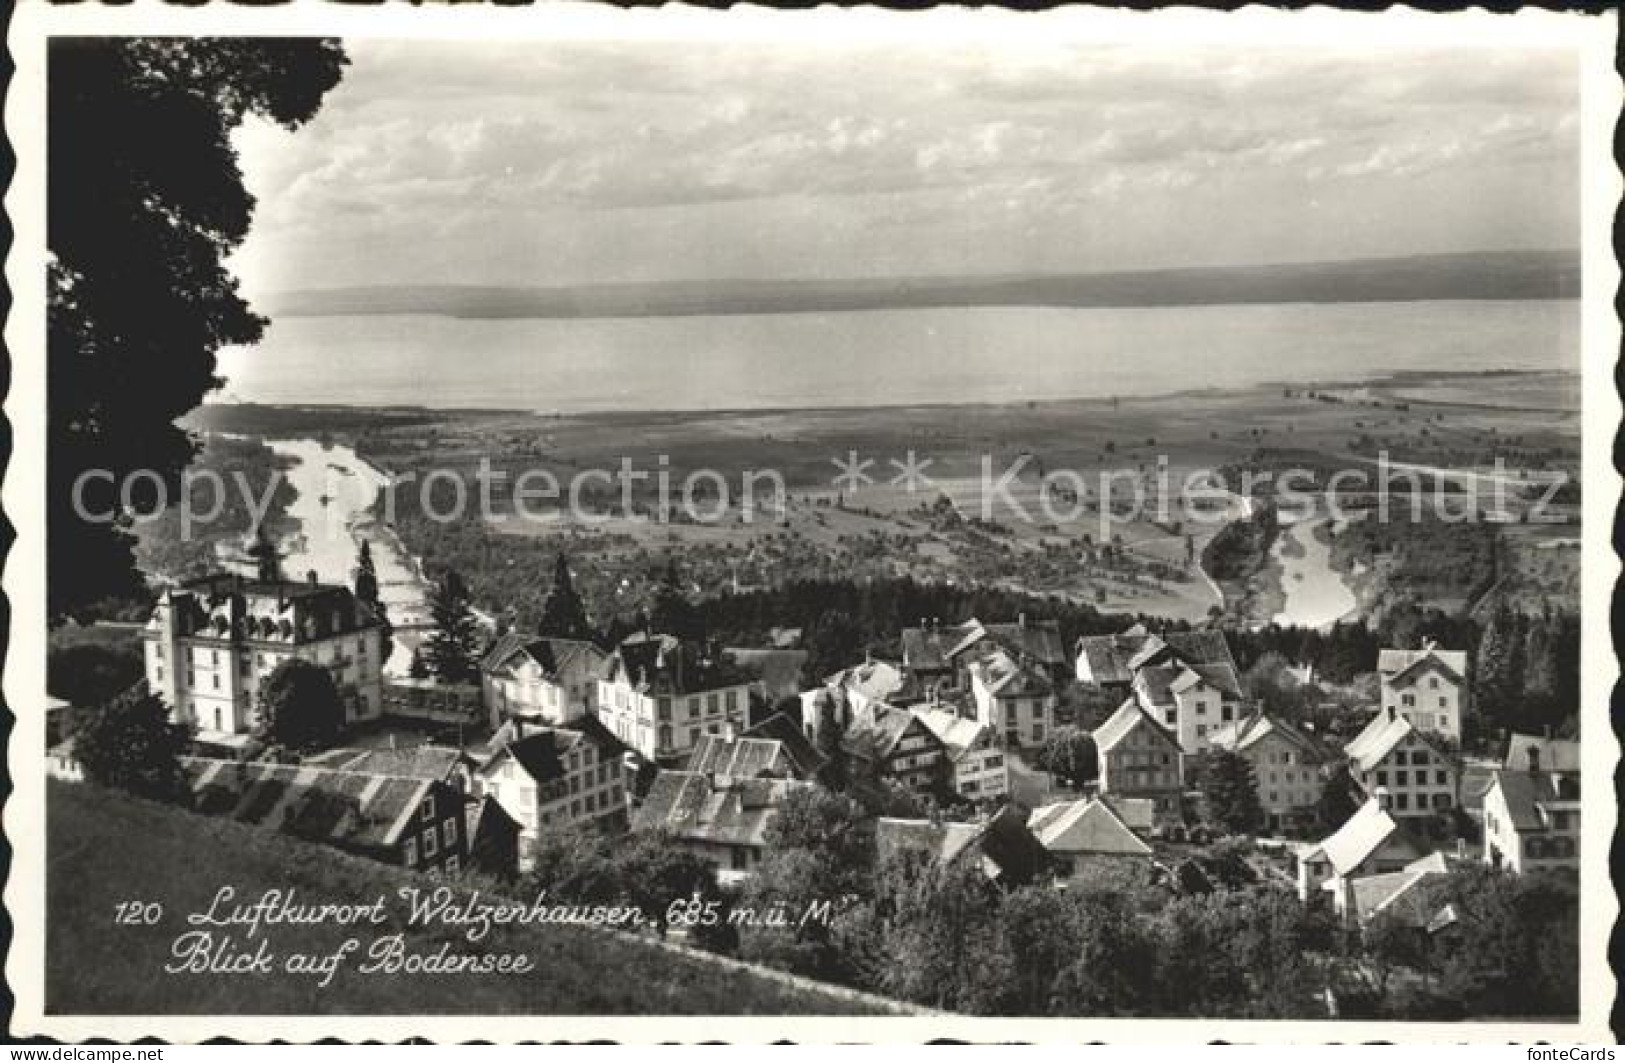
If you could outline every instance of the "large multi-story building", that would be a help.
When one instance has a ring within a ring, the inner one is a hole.
[[[1055,732],[1058,697],[1049,673],[1041,665],[1013,656],[1000,648],[968,665],[969,685],[977,723],[990,729],[1000,743],[1011,749],[1040,747]]]
[[[1099,768],[1097,787],[1100,793],[1123,798],[1143,798],[1151,800],[1158,820],[1169,821],[1179,818],[1183,785],[1183,755],[1177,739],[1130,697],[1094,734]]]
[[[1211,734],[1211,747],[1232,752],[1246,759],[1253,769],[1259,799],[1271,830],[1312,821],[1324,787],[1323,765],[1328,755],[1310,736],[1283,720],[1262,712],[1256,712]]]
[[[1119,635],[1081,637],[1077,646],[1074,676],[1083,688],[1105,694],[1131,694],[1146,711],[1175,735],[1184,753],[1194,754],[1209,748],[1211,734],[1241,718],[1242,694],[1236,666],[1223,635],[1216,632],[1175,632],[1160,636],[1137,624]]]
[[[278,665],[290,659],[301,659],[329,669],[343,701],[346,725],[382,715],[382,631],[377,617],[346,586],[317,583],[313,573],[306,582],[254,580],[231,574],[216,574],[163,591],[144,630],[146,678],[151,691],[166,700],[175,721],[195,724],[203,741],[228,741],[252,733],[259,723],[258,698],[260,687]]]
[[[588,718],[564,728],[528,725],[517,717],[505,724],[495,739],[495,752],[478,771],[484,796],[498,803],[503,811],[517,826],[517,869],[522,872],[532,867],[538,839],[545,833],[591,823],[624,823],[627,817],[625,748],[596,721]]]
[[[1388,809],[1396,817],[1418,817],[1446,812],[1455,807],[1458,796],[1459,770],[1453,755],[1396,709],[1391,707],[1377,712],[1366,728],[1344,747],[1353,777],[1369,795],[1383,789],[1391,798]]]
[[[743,672],[722,654],[668,635],[638,633],[623,641],[611,655],[598,686],[596,712],[599,720],[620,740],[650,760],[670,760],[687,756],[704,734],[723,734],[730,725],[736,733],[746,728],[753,677]]]
[[[1553,771],[1542,767],[1536,747],[1526,770],[1496,770],[1484,799],[1484,862],[1519,874],[1533,870],[1578,869],[1581,810],[1579,773],[1575,771]]]

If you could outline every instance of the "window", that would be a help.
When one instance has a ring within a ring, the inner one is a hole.
[[[1386,786],[1388,781],[1388,776],[1386,771],[1376,771],[1376,784],[1379,786]]]
[[[1402,696],[1402,705],[1406,707],[1411,707],[1415,705],[1415,696],[1408,693]]]
[[[1442,769],[1436,771],[1436,783],[1439,785],[1448,785],[1448,776],[1446,771]]]
[[[657,702],[658,718],[662,721],[668,721],[671,717],[671,699],[668,697],[660,697]]]
[[[699,714],[699,701],[698,697],[689,697],[686,703],[687,715],[692,718]]]
[[[716,693],[709,693],[706,698],[706,708],[707,714],[715,714],[719,709],[719,695]]]
[[[570,811],[572,818],[581,816],[581,804],[579,800],[575,800],[570,803]]]
[[[1396,765],[1404,766],[1407,762],[1407,753],[1403,750],[1399,750],[1395,752],[1394,761]]]
[[[425,797],[420,813],[422,821],[426,823],[433,822],[435,818],[433,795],[430,795]]]
[[[422,849],[425,861],[435,856],[438,851],[437,842],[437,836],[435,831],[431,830],[422,835]]]
[[[445,864],[445,868],[448,873],[454,875],[460,872],[460,862],[457,856],[454,855],[447,858]]]
[[[692,745],[697,743],[702,732],[700,727],[693,727],[689,729],[689,744]]]
[[[457,839],[457,822],[454,818],[444,821],[442,834],[444,843],[447,847],[455,846]]]
[[[575,794],[579,792],[579,779],[573,775],[568,778],[568,793]]]
[[[1430,689],[1437,689],[1439,685],[1438,677],[1429,677],[1429,685]]]
[[[217,673],[212,676],[212,685],[215,690],[219,690],[221,686],[219,673]]]
[[[1395,786],[1407,786],[1409,782],[1408,772],[1404,771],[1395,771]]]
[[[1403,811],[1408,809],[1408,795],[1404,793],[1400,793],[1394,796],[1394,807],[1398,810]]]
[[[737,690],[728,690],[725,698],[727,710],[731,713],[736,710],[738,706],[738,694]]]
[[[1428,753],[1424,750],[1416,750],[1411,755],[1411,764],[1418,766],[1424,765],[1429,762]]]
[[[408,867],[415,867],[418,859],[416,838],[409,838],[405,840],[404,849],[404,864]]]

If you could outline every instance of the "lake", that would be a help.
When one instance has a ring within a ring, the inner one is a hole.
[[[223,399],[260,402],[522,408],[561,412],[843,406],[1015,401],[1161,394],[1191,388],[1236,388],[1271,382],[1347,382],[1406,370],[1579,369],[1579,302],[1571,300],[1249,305],[1129,309],[977,308],[617,319],[465,319],[431,315],[284,317],[273,323],[260,346],[222,351]]]

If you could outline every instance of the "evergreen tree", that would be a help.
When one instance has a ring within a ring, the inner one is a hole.
[[[257,581],[267,583],[277,583],[284,582],[286,577],[282,565],[282,555],[262,523],[255,527],[255,539],[247,551],[247,555],[254,561]]]
[[[368,608],[380,623],[382,643],[380,662],[388,662],[393,649],[393,627],[380,594],[379,585],[370,547],[370,541],[363,538],[358,549],[357,564],[354,580],[354,592],[357,600]]]
[[[555,561],[553,585],[544,602],[538,627],[538,633],[545,636],[574,639],[591,639],[592,633],[584,603],[574,587],[567,557],[561,553]]]
[[[430,612],[434,627],[424,644],[424,660],[430,673],[439,680],[450,683],[465,683],[478,681],[478,664],[479,630],[471,605],[468,589],[461,576],[455,569],[447,568],[439,580],[435,581],[430,593]]]
[[[670,559],[654,591],[648,613],[649,623],[654,632],[671,635],[685,641],[697,640],[704,636],[699,613],[684,593],[680,572],[675,559]]]
[[[1264,824],[1264,812],[1258,797],[1256,776],[1251,763],[1240,755],[1228,750],[1219,749],[1211,751],[1201,773],[1201,786],[1211,818],[1231,833],[1238,834],[1255,831]]]

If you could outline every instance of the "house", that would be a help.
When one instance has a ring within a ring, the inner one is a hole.
[[[1463,715],[1467,696],[1467,654],[1462,651],[1440,650],[1430,638],[1417,650],[1383,649],[1379,652],[1378,669],[1381,681],[1381,707],[1384,712],[1393,711],[1404,717],[1420,730],[1441,735],[1457,746],[1461,744]]]
[[[246,741],[258,726],[258,695],[261,686],[280,663],[292,659],[304,660],[328,668],[339,691],[346,725],[376,719],[382,715],[382,631],[378,617],[345,586],[317,582],[313,572],[306,582],[255,580],[220,572],[163,591],[142,631],[148,689],[171,706],[172,720],[196,725],[201,741],[221,745]]]
[[[1392,796],[1392,814],[1402,817],[1420,817],[1446,812],[1455,807],[1458,791],[1459,769],[1454,758],[1394,707],[1380,711],[1345,748],[1352,776],[1369,795],[1380,788]]]
[[[1035,664],[1012,656],[1001,648],[994,650],[981,659],[971,662],[967,667],[976,721],[991,730],[1000,744],[1009,749],[1034,748],[1041,746],[1056,729],[1057,690],[1047,671]]]
[[[83,769],[75,754],[75,740],[71,735],[47,749],[46,762],[46,772],[49,777],[68,782],[81,782],[84,777]]]
[[[779,810],[793,794],[814,792],[815,784],[789,779],[759,778],[747,779],[716,777],[707,774],[666,769],[657,774],[646,797],[633,816],[631,826],[634,831],[658,831],[683,848],[711,862],[722,882],[738,882],[748,877],[766,853],[767,833]]]
[[[1150,860],[1152,848],[1136,834],[1106,799],[1093,798],[1045,805],[1033,810],[1026,825],[1048,853],[1057,877],[1063,881],[1079,877],[1091,860],[1104,859]]]
[[[1037,880],[1048,868],[1048,853],[1024,823],[1025,817],[1013,806],[1007,804],[994,814],[976,823],[931,819],[905,819],[882,817],[876,821],[876,852],[879,863],[913,859],[941,865],[972,861],[989,880],[1005,886],[1022,886]]]
[[[726,733],[722,735],[704,735],[690,754],[684,770],[692,773],[731,778],[776,778],[806,781],[812,779],[823,759],[808,760],[779,739]],[[791,733],[799,735],[792,725]]]
[[[475,776],[480,760],[461,748],[424,743],[420,745],[381,749],[336,748],[306,757],[303,764],[350,772],[436,780],[446,783],[462,793],[469,794],[475,791]]]
[[[640,633],[625,639],[610,657],[598,685],[596,716],[617,738],[649,760],[673,762],[686,756],[704,734],[720,734],[729,725],[741,732],[747,725],[752,677],[740,669],[720,651],[667,635]]]
[[[1009,772],[1006,752],[995,739],[995,733],[991,728],[953,712],[937,708],[917,709],[913,713],[932,733],[942,745],[945,758],[951,769],[951,783],[955,792],[972,801],[1003,797],[1009,792]]]
[[[1365,928],[1381,916],[1399,920],[1401,924],[1423,932],[1438,914],[1438,909],[1428,903],[1425,886],[1448,874],[1449,868],[1442,854],[1432,853],[1412,861],[1401,870],[1363,876],[1352,879],[1347,893],[1335,895],[1344,897],[1344,907],[1337,911],[1347,925]]]
[[[1433,847],[1409,831],[1388,810],[1389,794],[1381,790],[1364,804],[1334,833],[1320,842],[1302,846],[1297,851],[1297,887],[1299,899],[1307,903],[1313,896],[1331,894],[1335,910],[1341,913],[1350,910],[1352,902],[1349,892],[1353,880],[1363,876],[1401,871],[1414,861],[1433,853]]]
[[[1581,769],[1580,742],[1573,740],[1555,739],[1550,737],[1527,735],[1515,732],[1509,736],[1507,753],[1503,765],[1509,771],[1547,771],[1567,773],[1578,773]]]
[[[627,813],[626,747],[591,717],[580,718],[570,728],[530,725],[517,716],[509,720],[493,741],[494,752],[477,771],[484,795],[498,803],[506,815],[518,825],[517,863],[521,872],[531,868],[541,834],[591,824],[612,825],[624,821]]]
[[[1098,791],[1114,798],[1143,798],[1151,800],[1157,816],[1163,819],[1179,818],[1183,785],[1183,754],[1175,737],[1147,713],[1134,698],[1129,698],[1093,733],[1099,765]]]
[[[915,713],[878,702],[857,714],[842,739],[842,748],[853,763],[853,771],[878,779],[890,779],[914,791],[928,791],[947,778],[947,760],[944,745],[933,732]]]
[[[1137,624],[1119,635],[1080,637],[1076,647],[1074,677],[1083,687],[1133,697],[1159,722],[1175,734],[1183,751],[1191,755],[1208,748],[1210,733],[1240,718],[1242,694],[1237,668],[1223,635],[1217,632],[1171,632],[1161,636]]]
[[[956,682],[955,665],[950,655],[973,630],[972,624],[942,625],[939,620],[922,618],[918,627],[904,628],[900,637],[902,652],[901,667],[920,690],[935,688],[944,689],[952,688]]]
[[[744,737],[774,740],[781,745],[794,777],[804,779],[814,779],[825,767],[826,757],[812,745],[795,721],[787,712],[777,712],[742,732]]]
[[[538,723],[561,726],[594,712],[599,683],[606,671],[609,656],[590,641],[512,634],[501,637],[481,662],[481,684],[491,727],[495,728],[508,716],[519,715]]]
[[[1578,771],[1551,771],[1539,763],[1539,753],[1534,754],[1534,770],[1497,770],[1484,800],[1484,862],[1519,874],[1535,870],[1578,870],[1579,861],[1581,805],[1580,798],[1580,777]]]
[[[193,811],[229,817],[384,862],[410,868],[459,873],[466,864],[466,824],[463,793],[436,779],[348,771],[314,766],[187,757],[181,759],[192,793]]]
[[[1253,768],[1259,799],[1271,831],[1314,820],[1325,781],[1322,769],[1327,757],[1326,751],[1311,737],[1285,721],[1267,713],[1255,712],[1210,734],[1208,743],[1212,748],[1230,751],[1246,759]]]
[[[953,668],[959,689],[968,689],[971,665],[995,655],[1002,656],[1043,674],[1052,686],[1061,684],[1069,677],[1071,663],[1057,627],[1051,622],[1032,621],[1022,612],[1014,623],[984,623],[974,618],[959,626],[959,641],[947,649],[946,656]]]

